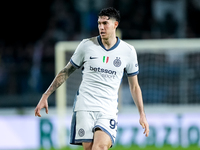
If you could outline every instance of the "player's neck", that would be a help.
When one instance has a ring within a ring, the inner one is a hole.
[[[113,36],[109,38],[103,39],[101,39],[103,44],[106,49],[109,49],[115,45],[117,41],[116,35]]]

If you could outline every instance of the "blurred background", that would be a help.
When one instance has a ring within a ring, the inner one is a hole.
[[[12,1],[0,1],[0,117],[11,115],[25,115],[29,114],[33,115],[34,109],[42,95],[55,77],[55,46],[58,41],[80,41],[84,38],[98,35],[97,23],[98,13],[102,8],[112,6],[119,10],[121,14],[121,21],[119,25],[122,40],[176,39],[188,38],[186,39],[200,38],[200,21],[198,20],[200,15],[200,0],[42,0]],[[189,50],[183,54],[171,53],[155,53],[151,52],[143,53],[138,52],[138,59],[140,67],[139,82],[142,90],[145,105],[157,107],[168,105],[176,109],[182,106],[181,112],[185,110],[185,106],[191,106],[187,112],[191,110],[199,112],[200,100],[200,46],[198,51]],[[68,100],[67,104],[70,108],[73,104],[73,99],[81,79],[81,75],[79,76],[74,75],[75,78],[69,81]],[[126,75],[122,82],[123,87],[121,90],[122,104],[125,108],[129,106],[134,106],[128,87]],[[55,104],[55,92],[49,99],[49,106],[54,108]],[[197,127],[198,131],[194,139],[200,144],[199,123]],[[72,52],[66,53],[66,60],[69,60]]]
[[[180,38],[196,38],[200,37],[200,21],[197,20],[200,15],[200,1],[196,0],[120,0],[69,0],[63,0],[31,1],[1,1],[0,4],[0,76],[0,108],[35,106],[41,95],[47,88],[53,79],[55,75],[54,47],[56,42],[61,41],[66,41],[81,40],[89,37],[98,35],[97,22],[97,16],[99,11],[104,7],[113,6],[121,12],[121,21],[119,27],[122,33],[122,39],[147,39]],[[199,71],[198,67],[200,57],[199,53],[192,55],[188,55],[188,60],[191,67],[196,67],[198,73]],[[174,66],[166,70],[166,75],[170,78],[169,74],[172,73],[171,78],[175,78],[179,76],[179,68]],[[156,59],[158,65],[161,61],[165,62],[165,56],[158,56],[155,54],[151,54],[150,59]],[[194,95],[197,95],[188,103],[200,103],[199,97],[200,92],[198,92]],[[200,91],[200,81],[198,77],[195,81],[196,85],[190,87]],[[180,103],[177,97],[170,99],[165,96],[162,96],[168,99],[168,103]],[[150,97],[146,99],[148,103],[155,103],[155,97],[152,101]],[[162,72],[161,68],[157,67],[156,73]],[[51,100],[50,106],[55,105],[55,100]],[[145,57],[138,56],[139,61]],[[178,88],[177,85],[171,88]],[[142,67],[140,67],[142,77]],[[194,93],[194,90],[189,91]]]

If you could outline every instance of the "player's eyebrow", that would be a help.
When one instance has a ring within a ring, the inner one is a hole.
[[[104,24],[108,22],[109,21],[98,21],[98,24],[103,23]]]

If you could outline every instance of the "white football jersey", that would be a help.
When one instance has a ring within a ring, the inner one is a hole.
[[[74,104],[74,111],[86,110],[87,111],[101,111],[105,113],[114,114],[118,112],[117,105],[118,107],[118,91],[124,72],[126,72],[128,76],[132,76],[139,73],[137,57],[134,47],[123,41],[117,38],[117,42],[111,49],[106,49],[102,43],[100,35],[89,39],[84,39],[78,46],[70,60],[71,64],[77,68],[83,66],[82,77],[82,81],[77,94]]]

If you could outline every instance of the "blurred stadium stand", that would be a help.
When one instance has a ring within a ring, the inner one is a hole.
[[[3,1],[0,2],[0,16],[1,20],[0,31],[0,108],[12,108],[35,107],[38,102],[41,95],[47,88],[55,76],[54,47],[56,42],[61,41],[71,41],[98,35],[97,24],[97,14],[102,7],[113,6],[121,11],[121,22],[119,26],[122,32],[122,39],[154,39],[158,38],[162,39],[171,38],[200,38],[200,22],[196,21],[200,15],[200,1],[196,0],[101,0],[61,0],[37,1],[29,0],[28,2],[24,1],[16,1],[10,4],[9,2]],[[170,62],[165,54],[147,54],[138,54],[138,60],[140,62],[140,71],[139,78],[144,97],[144,103],[149,104],[160,104],[164,103],[173,104],[200,104],[200,53],[190,53],[185,56],[184,61]],[[180,88],[181,68],[183,64],[188,66],[189,70],[193,70],[188,79],[188,84],[187,92],[189,97],[187,102],[181,100],[180,93]],[[55,95],[50,96],[49,105],[54,107],[55,103]],[[72,100],[68,102],[71,106],[73,103],[73,97]],[[124,88],[124,94],[129,89]],[[179,7],[170,7],[175,5]],[[123,82],[127,83],[125,78]]]

